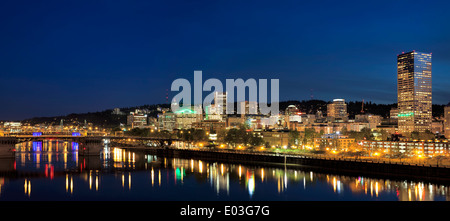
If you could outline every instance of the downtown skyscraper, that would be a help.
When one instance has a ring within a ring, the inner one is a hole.
[[[409,133],[414,131],[423,132],[427,130],[431,131],[432,119],[432,92],[431,53],[425,53],[414,51],[406,53],[403,53],[397,56],[397,75],[398,109],[398,128],[400,133]]]

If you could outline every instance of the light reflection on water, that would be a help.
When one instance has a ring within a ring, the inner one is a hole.
[[[234,164],[192,159],[170,158],[115,148],[105,147],[100,156],[88,157],[78,155],[79,144],[74,142],[53,141],[23,143],[18,145],[15,159],[0,159],[0,200],[194,200],[255,200],[336,201],[340,200],[385,201],[450,201],[448,186],[428,183],[359,177],[344,176],[314,172],[304,167],[298,169],[261,165]]]

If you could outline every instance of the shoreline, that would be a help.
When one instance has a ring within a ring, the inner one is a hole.
[[[450,184],[450,168],[404,164],[397,164],[385,162],[379,162],[356,160],[347,159],[325,158],[280,154],[254,153],[233,151],[215,150],[201,150],[183,149],[136,147],[118,147],[121,148],[165,157],[191,159],[192,158],[203,160],[261,166],[270,166],[288,168],[300,168],[323,173],[332,173],[353,176],[370,176],[388,179],[401,180],[409,179],[410,180],[425,182],[434,182]]]

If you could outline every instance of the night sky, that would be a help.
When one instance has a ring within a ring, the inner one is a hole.
[[[349,101],[367,101],[390,104],[396,102],[396,56],[402,52],[417,51],[432,53],[433,104],[447,104],[450,100],[450,17],[448,1],[263,1],[169,1],[28,1],[12,0],[0,2],[0,120],[20,120],[32,117],[62,115],[149,104],[166,103],[166,90],[170,90],[171,84],[176,78],[185,78],[193,82],[193,70],[203,70],[203,80],[210,78],[230,79],[280,79],[280,100],[307,100],[313,95],[315,99],[329,101],[335,98],[343,98]]]

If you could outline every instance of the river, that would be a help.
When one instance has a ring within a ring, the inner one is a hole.
[[[284,168],[277,165],[264,164],[228,163],[210,160],[172,158],[127,150],[122,148],[105,146],[99,156],[78,156],[79,146],[76,142],[48,140],[41,142],[30,142],[18,144],[15,157],[10,159],[0,159],[0,201],[171,201],[450,201],[449,187],[445,184],[355,176],[349,176],[314,172],[313,168],[304,167],[292,168]]]

